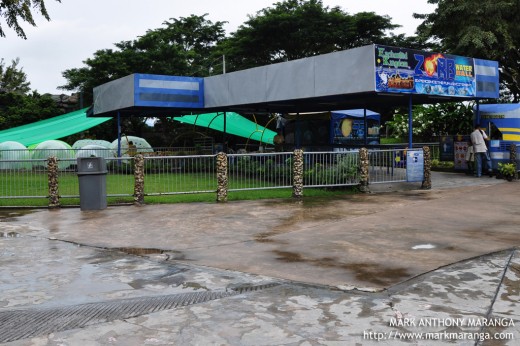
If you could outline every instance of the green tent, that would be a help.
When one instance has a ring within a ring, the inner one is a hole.
[[[224,132],[224,114],[226,114],[226,125],[225,132],[234,135],[269,144],[273,144],[273,139],[276,133],[249,120],[237,113],[231,112],[220,112],[216,113],[210,113],[195,115],[188,115],[180,117],[174,117],[173,119],[182,123],[192,124]]]
[[[15,141],[21,143],[26,146],[43,142],[43,141],[62,138],[76,133],[84,131],[98,125],[111,119],[106,117],[100,118],[87,118],[87,107],[80,110],[40,121],[6,130],[0,131],[0,142],[11,141]]]

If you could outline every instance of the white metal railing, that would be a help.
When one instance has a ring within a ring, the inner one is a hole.
[[[228,154],[228,190],[233,191],[263,189],[290,188],[293,184],[292,159],[292,153],[288,152],[282,153],[265,153],[243,154]]]
[[[46,168],[47,166],[47,160],[34,160],[30,159],[20,160],[9,160],[2,159],[0,162],[0,199],[21,198],[46,198],[48,195],[48,180]]]
[[[380,183],[403,182],[407,181],[406,172],[406,150],[400,149],[386,149],[382,150],[369,150],[369,183],[374,184]]]
[[[160,156],[156,153],[145,157],[144,190],[145,196],[198,193],[212,193],[217,191],[216,155],[190,155]],[[228,154],[228,191],[291,188],[294,182],[293,159],[293,152]],[[0,198],[48,198],[47,160],[43,158],[39,159],[21,159],[20,151],[16,153],[4,151],[0,152]],[[331,152],[304,152],[303,181],[305,187],[325,187],[358,185],[360,178],[359,150],[355,149]],[[406,149],[369,149],[369,184],[399,182],[406,182]],[[134,196],[134,163],[131,157],[114,158],[107,157],[107,197]],[[72,198],[79,197],[79,184],[75,157],[63,157],[58,159],[59,196],[63,198]]]
[[[217,188],[216,175],[216,155],[187,155],[185,156],[155,156],[145,157],[145,185],[144,187],[145,195],[164,195],[194,193],[202,193],[215,192]]]
[[[329,152],[310,152],[304,153],[304,187],[320,187],[343,186],[355,185],[359,184],[359,150],[353,150],[351,151]]]

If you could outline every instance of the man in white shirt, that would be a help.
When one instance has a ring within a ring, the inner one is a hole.
[[[486,167],[490,176],[492,176],[492,170],[491,161],[488,152],[487,147],[485,142],[488,138],[484,131],[480,129],[480,124],[476,124],[475,129],[470,135],[473,146],[475,157],[476,168],[475,173],[476,177],[480,177],[482,174],[482,165],[484,160],[486,163]]]

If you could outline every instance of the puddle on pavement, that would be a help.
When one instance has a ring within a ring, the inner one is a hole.
[[[7,238],[16,238],[21,237],[21,234],[20,234],[16,232],[0,232],[0,237]]]
[[[307,262],[307,260],[303,258],[300,254],[292,252],[281,251],[277,250],[273,250],[274,253],[278,256],[276,259],[286,263],[297,262]]]
[[[142,256],[152,254],[162,254],[166,251],[164,250],[153,248],[140,248],[124,247],[120,247],[118,248],[114,248],[113,250],[124,252],[128,254]]]
[[[272,230],[272,231],[255,234],[255,241],[261,243],[272,243],[285,244],[288,242],[273,239],[269,238],[271,237],[288,232],[293,229],[286,227],[277,227],[276,229]]]
[[[208,291],[210,290],[207,287],[195,282],[183,282],[182,286],[184,290],[185,289],[190,288],[194,290],[197,290],[202,289]]]
[[[154,255],[167,254],[169,260],[182,260],[186,259],[184,254],[178,251],[170,250],[166,250],[154,248],[146,248],[124,247],[120,247],[116,248],[110,248],[110,250],[119,251],[131,255],[141,256]]]
[[[184,281],[186,280],[184,274],[188,269],[184,268],[172,267],[170,265],[169,270],[166,274],[156,275],[146,278],[141,278],[135,279],[128,283],[128,285],[135,289],[142,289],[148,287],[153,287],[159,285],[164,285],[172,287],[177,287],[181,285],[185,288],[191,288],[195,290],[200,289],[208,289],[203,286],[196,283],[191,283]]]
[[[26,210],[14,209],[16,210],[10,209],[6,209],[8,210],[0,210],[0,222],[8,222],[17,221],[19,217],[30,214],[36,212],[33,210]]]
[[[404,200],[423,201],[428,201],[435,200],[439,198],[440,197],[436,195],[429,192],[424,192],[420,191],[420,192],[413,191],[411,192],[401,192],[393,193],[392,196],[398,197]]]
[[[375,264],[359,263],[343,264],[343,268],[350,270],[354,272],[356,278],[360,281],[368,282],[379,285],[386,286],[392,285],[404,280],[405,279],[410,277],[410,275],[406,268],[393,268],[381,267]]]
[[[511,301],[516,304],[517,302],[515,298],[520,295],[520,264],[511,264],[509,268],[511,275],[504,277],[504,285],[505,289],[503,293],[502,293],[500,297],[502,301]]]
[[[273,250],[272,252],[277,255],[276,259],[286,263],[305,263],[319,267],[326,268],[339,268],[347,270],[353,273],[356,279],[360,281],[383,286],[387,286],[395,284],[411,276],[410,275],[406,268],[394,268],[382,267],[376,264],[368,263],[346,263],[338,262],[335,258],[326,257],[318,259],[313,259],[305,258],[299,253],[285,251]]]
[[[256,234],[255,239],[256,242],[265,243],[272,243],[276,242],[275,240],[268,238],[270,237],[276,234],[277,233],[271,232],[267,233]]]
[[[318,207],[313,210],[305,210],[291,211],[289,216],[276,226],[270,231],[255,234],[255,241],[262,243],[273,243],[286,244],[286,241],[276,240],[270,238],[278,235],[291,232],[295,230],[304,222],[332,222],[349,219],[349,218],[371,214],[375,212],[374,210],[362,209],[351,209],[347,211],[341,210],[340,209],[324,211]]]

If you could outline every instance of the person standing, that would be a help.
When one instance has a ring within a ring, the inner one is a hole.
[[[475,169],[475,177],[481,177],[483,169],[483,164],[485,161],[486,168],[490,176],[492,176],[492,169],[491,162],[487,148],[486,141],[488,138],[484,131],[480,129],[480,124],[476,124],[474,130],[470,135],[474,153],[476,166]]]

